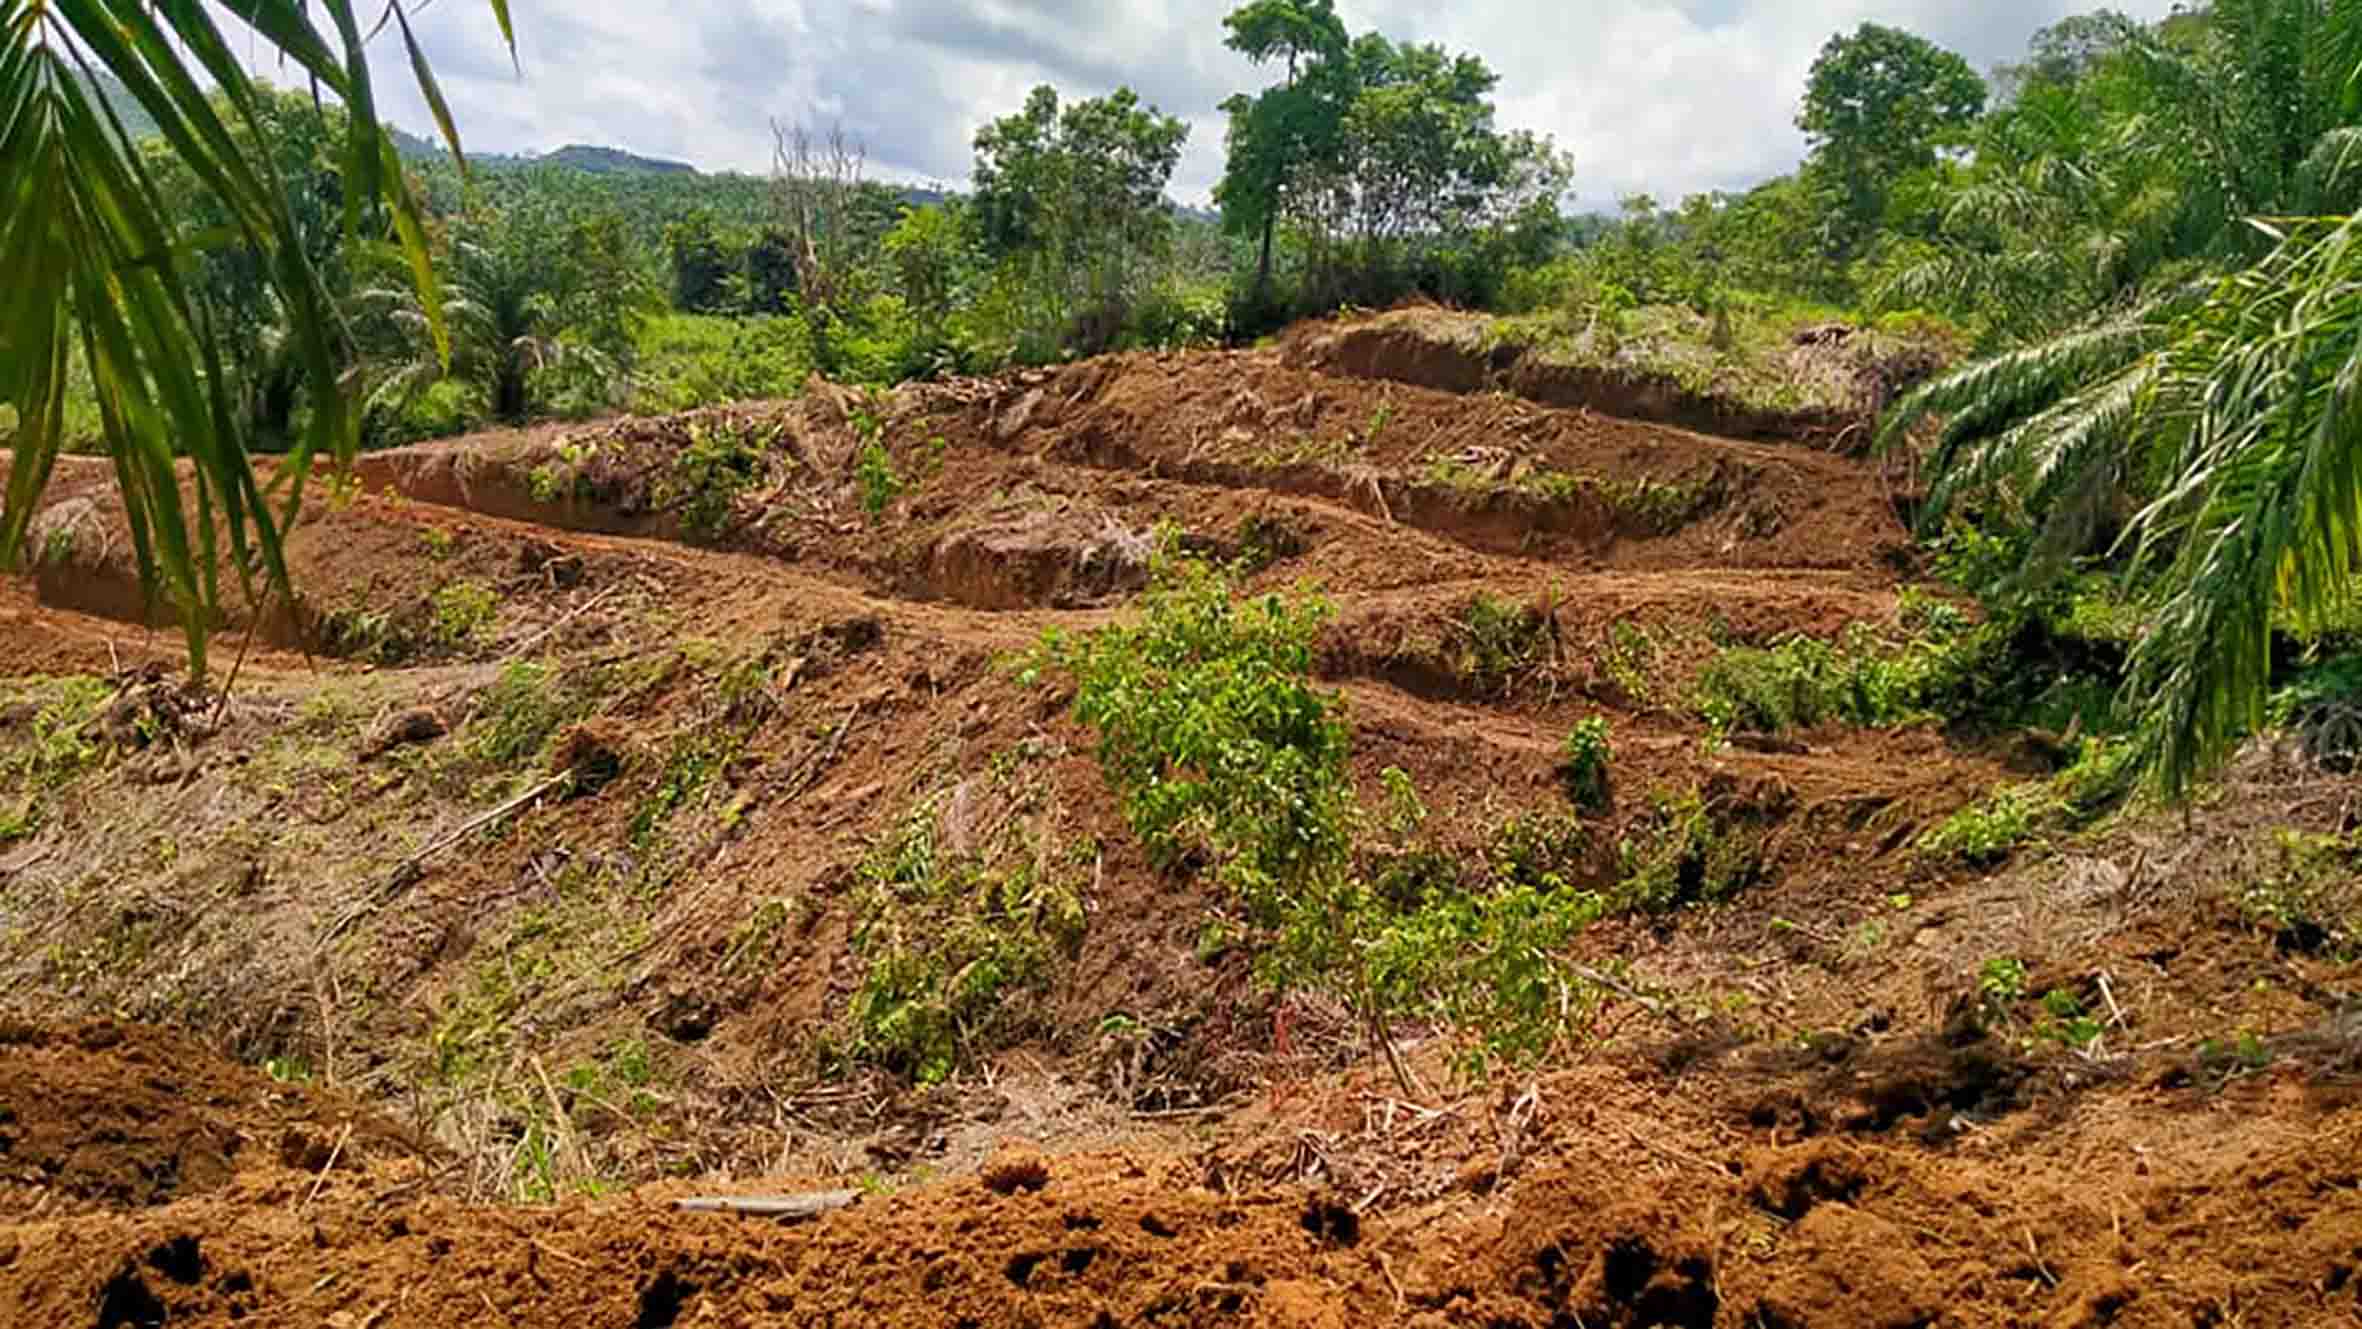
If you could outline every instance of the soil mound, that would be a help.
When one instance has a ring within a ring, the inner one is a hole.
[[[65,1030],[0,1024],[0,1220],[162,1205],[213,1192],[253,1165],[325,1168],[332,1152],[343,1165],[416,1150],[405,1133],[336,1095],[233,1067],[188,1037],[153,1028],[100,1021]]]
[[[1784,395],[1807,404],[1774,407],[1727,390],[1711,354],[1689,375],[1611,355],[1601,362],[1566,354],[1533,340],[1532,332],[1490,316],[1417,306],[1359,319],[1300,323],[1281,339],[1285,363],[1337,375],[1390,381],[1461,394],[1502,391],[1551,407],[1585,409],[1629,420],[1657,422],[1734,438],[1795,441],[1821,446],[1865,446],[1878,412],[1898,393],[1939,369],[1942,353],[1921,345],[1888,346],[1869,333],[1841,325],[1806,330],[1765,372],[1778,380]]]
[[[1250,353],[1122,356],[986,379],[489,436],[385,455],[307,508],[288,545],[303,603],[267,640],[333,645],[318,665],[263,646],[201,696],[172,684],[173,633],[142,633],[104,475],[69,467],[49,578],[0,581],[0,1013],[32,1022],[0,1028],[0,1325],[149,1326],[1206,1325],[1750,1329],[2296,1329],[2362,1317],[2358,969],[2328,913],[2358,859],[2351,781],[2290,753],[2238,775],[2188,823],[2136,814],[1982,872],[1913,849],[1921,834],[2013,779],[2002,743],[1931,724],[1804,723],[1706,738],[1701,678],[1794,638],[1916,651],[1912,555],[1884,477],[1855,458],[1548,406],[1437,369],[1438,389]],[[1389,884],[1436,895],[1487,877],[1648,894],[1567,943],[1587,975],[1562,1053],[1469,1079],[1446,1018],[1401,1021],[1402,1088],[1334,992],[1264,987],[1217,878],[1145,851],[1039,643],[1113,622],[1167,535],[1263,593],[1314,583],[1332,606],[1316,669],[1343,697],[1363,807],[1408,775],[1426,826]],[[857,1204],[797,1226],[674,1209],[682,1196],[860,1192]],[[1604,798],[1569,789],[1570,734],[1611,721]],[[1407,342],[1357,363],[1385,375],[1422,373]],[[418,1124],[433,1154],[366,1110]]]

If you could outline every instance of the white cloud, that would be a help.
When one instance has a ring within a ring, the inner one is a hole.
[[[1030,87],[1047,81],[1069,96],[1098,95],[1123,82],[1193,127],[1174,193],[1202,202],[1221,170],[1223,122],[1215,104],[1270,77],[1221,45],[1220,19],[1234,0],[708,0],[672,6],[610,0],[513,0],[522,75],[512,70],[487,4],[445,0],[416,20],[469,144],[484,151],[547,150],[573,141],[609,145],[717,169],[766,170],[770,158],[769,118],[843,123],[867,143],[876,175],[955,182],[966,179],[972,134],[986,119],[1015,110]],[[1669,201],[1700,189],[1740,187],[1790,169],[1804,150],[1792,119],[1812,60],[1827,37],[1869,19],[1905,27],[1960,51],[1980,68],[2020,55],[2034,29],[2090,6],[2071,0],[1474,0],[1447,7],[1423,0],[1349,0],[1339,7],[1349,27],[1478,53],[1502,76],[1496,96],[1503,125],[1547,132],[1575,156],[1578,194],[1595,203],[1643,189]],[[379,61],[388,115],[415,130],[430,122],[391,49]],[[2135,0],[2119,7],[2144,19],[2164,15],[2171,0]]]

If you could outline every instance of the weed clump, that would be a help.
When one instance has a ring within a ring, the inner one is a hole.
[[[1529,607],[1481,594],[1472,599],[1455,623],[1453,663],[1458,674],[1483,687],[1506,692],[1518,679],[1542,666],[1551,638],[1548,617]]]
[[[487,764],[516,768],[537,759],[558,731],[588,716],[597,699],[596,685],[588,679],[564,677],[554,665],[529,661],[510,663],[478,699],[466,746],[470,755]]]
[[[780,432],[776,424],[765,430],[728,423],[692,422],[687,446],[676,456],[669,473],[657,484],[654,499],[662,506],[676,510],[682,531],[693,539],[718,540],[730,533],[736,522],[736,506],[741,495],[763,479]]]
[[[2027,783],[2006,787],[1987,798],[1958,811],[1921,836],[1915,847],[1921,855],[1974,867],[1998,863],[2018,847],[2034,839],[2052,815],[2062,807],[2045,783]]]
[[[1767,733],[1837,721],[1868,727],[1892,727],[1951,710],[1974,691],[1977,678],[1996,645],[1991,636],[1948,623],[1930,625],[1901,643],[1883,641],[1859,623],[1834,642],[1794,636],[1769,647],[1728,646],[1706,665],[1697,681],[1694,704],[1698,713],[1716,733],[1747,731]]]
[[[430,635],[435,644],[447,649],[454,649],[476,642],[488,634],[498,618],[498,599],[490,587],[472,580],[461,580],[442,586],[430,598]]]
[[[1740,818],[1722,813],[1696,788],[1674,793],[1659,791],[1652,796],[1650,811],[1618,842],[1617,853],[1619,875],[1612,902],[1620,908],[1660,914],[1689,905],[1721,903],[1758,881],[1763,869],[1761,837]]]
[[[2362,833],[2329,835],[2283,830],[2275,834],[2270,864],[2239,896],[2243,912],[2251,920],[2269,929],[2283,951],[2326,954],[2346,963],[2362,953],[2362,882]]]
[[[1056,962],[1081,942],[1085,918],[1080,883],[1091,862],[1087,844],[1060,839],[1061,819],[1015,762],[920,802],[874,843],[858,869],[858,918],[852,945],[868,966],[851,1004],[847,1055],[934,1083],[950,1077],[964,1054],[1023,1035],[1035,1027],[1028,1004],[1015,997],[1044,990]]]
[[[1138,624],[1047,640],[1028,671],[1061,670],[1076,681],[1075,714],[1099,732],[1098,759],[1132,826],[1159,862],[1174,870],[1210,871],[1234,902],[1260,977],[1275,988],[1324,990],[1353,1010],[1406,1084],[1387,1029],[1398,1018],[1433,1017],[1471,1036],[1474,1061],[1537,1055],[1568,1037],[1585,1006],[1578,981],[1556,953],[1600,911],[1601,901],[1554,873],[1494,875],[1469,884],[1418,841],[1425,814],[1406,775],[1387,773],[1388,806],[1379,814],[1363,808],[1353,785],[1343,700],[1312,685],[1314,645],[1331,611],[1311,594],[1239,598],[1224,575],[1200,563],[1166,561],[1159,565]],[[1375,822],[1385,843],[1374,855],[1356,853],[1360,833]]]
[[[1604,716],[1593,716],[1577,724],[1562,744],[1559,774],[1570,800],[1578,807],[1591,812],[1606,811],[1611,799],[1610,768],[1613,758],[1611,725]]]
[[[1991,866],[2050,830],[2072,830],[2088,825],[2130,795],[2139,770],[2132,746],[2086,739],[2075,762],[2052,779],[2008,786],[1957,812],[1920,837],[1914,847],[1923,857],[1973,867]]]
[[[93,677],[71,677],[45,682],[29,698],[0,704],[0,713],[19,717],[14,724],[0,723],[0,738],[9,738],[11,729],[19,731],[0,753],[0,792],[19,796],[14,806],[0,801],[0,844],[31,835],[40,825],[42,796],[65,785],[102,759],[109,749],[98,730],[99,714],[114,692],[106,682]]]

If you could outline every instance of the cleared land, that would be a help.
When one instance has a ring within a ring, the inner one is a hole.
[[[1908,477],[1844,454],[1842,420],[1750,416],[1747,442],[1634,418],[1713,421],[1669,396],[1548,404],[1389,325],[1368,338],[1314,329],[1269,352],[1124,357],[867,398],[821,386],[795,402],[476,438],[366,457],[350,489],[316,496],[290,542],[300,602],[244,615],[216,647],[229,699],[184,686],[173,632],[149,630],[105,469],[61,476],[35,571],[0,593],[0,1001],[0,1256],[0,1299],[22,1324],[637,1325],[1373,1324],[1908,1329],[1917,1326],[2314,1326],[2362,1321],[2362,1044],[2350,943],[2287,902],[2351,888],[2357,786],[2284,753],[2254,752],[2190,819],[2131,817],[1983,873],[1914,846],[2000,785],[2049,776],[2042,736],[1820,723],[1702,743],[1698,679],[1732,651],[1792,637],[1909,642],[1932,597],[1904,525]],[[1623,976],[1597,995],[1587,1046],[1543,1075],[1455,1080],[1445,1039],[1403,1029],[1426,1101],[1406,1103],[1342,1009],[1258,986],[1208,884],[1151,863],[1127,828],[1062,690],[1012,666],[1045,632],[1105,625],[1147,581],[1160,529],[1272,592],[1312,583],[1335,605],[1318,672],[1348,700],[1357,782],[1374,805],[1386,767],[1416,782],[1439,854],[1486,862],[1519,827],[1563,832],[1562,870],[1606,889],[1667,840],[1668,806],[1695,806],[1699,827],[1667,863],[1673,909],[1617,915],[1579,938],[1581,959]],[[881,956],[954,987],[976,972],[960,928],[982,916],[1025,966],[959,1018],[956,1071],[940,1084],[876,1003]],[[882,909],[873,885],[919,845],[992,881],[1023,857],[1036,888],[1022,900],[924,896]],[[673,1211],[680,1195],[860,1189],[855,1206],[797,1227]],[[1610,798],[1579,812],[1562,789],[1562,739],[1594,715],[1613,724]]]

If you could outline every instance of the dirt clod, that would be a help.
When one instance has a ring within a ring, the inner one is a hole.
[[[1048,1160],[1037,1152],[1020,1149],[1004,1150],[986,1164],[981,1174],[981,1181],[988,1191],[1005,1196],[1023,1192],[1038,1192],[1048,1185],[1051,1175]]]
[[[1788,1268],[1762,1296],[1755,1313],[1765,1325],[1783,1329],[1814,1329],[1818,1326],[1840,1324],[1868,1329],[1923,1329],[1933,1324],[1942,1307],[1928,1263],[1915,1251],[1909,1238],[1892,1224],[1841,1205],[1816,1206],[1792,1231],[1789,1238],[1800,1248]]]

